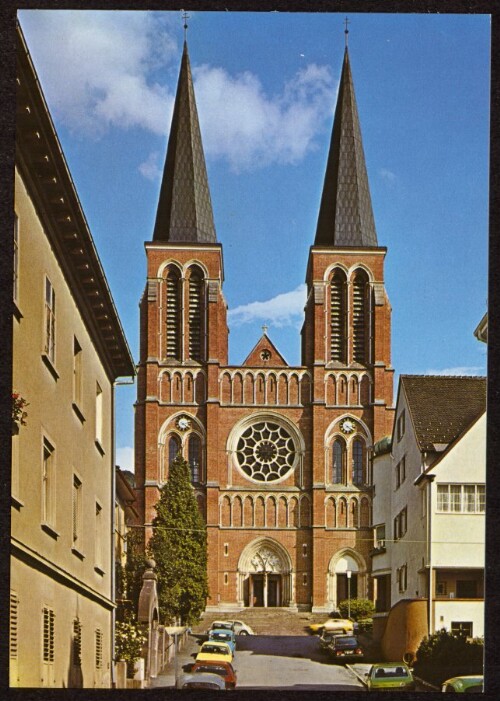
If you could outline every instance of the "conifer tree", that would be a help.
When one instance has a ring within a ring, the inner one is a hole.
[[[198,621],[205,607],[208,592],[207,569],[207,541],[206,526],[199,511],[191,483],[189,466],[179,453],[170,466],[168,482],[162,487],[160,499],[155,507],[157,514],[153,521],[153,535],[150,540],[148,548],[156,563],[156,568],[160,614],[161,618],[165,622],[180,618],[182,623],[190,625]]]

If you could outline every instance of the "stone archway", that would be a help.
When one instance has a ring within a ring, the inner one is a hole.
[[[327,604],[330,610],[337,610],[339,602],[347,598],[366,598],[368,589],[367,574],[367,570],[366,563],[362,555],[351,549],[344,549],[334,554],[331,559],[328,567],[327,582]],[[346,576],[350,571],[350,577]]]
[[[243,607],[261,607],[265,608],[278,607],[289,607],[296,608],[295,599],[294,577],[291,558],[286,549],[274,539],[264,537],[258,538],[247,545],[241,554],[238,565],[238,604]]]

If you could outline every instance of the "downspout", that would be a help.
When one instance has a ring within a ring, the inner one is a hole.
[[[428,495],[427,496],[427,537],[428,555],[429,571],[428,594],[428,633],[429,637],[434,631],[433,600],[433,562],[432,533],[432,492],[433,476],[429,476],[427,484]]]

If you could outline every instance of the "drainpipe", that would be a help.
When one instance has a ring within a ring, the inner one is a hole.
[[[429,475],[427,486],[428,493],[427,496],[427,517],[426,522],[429,571],[428,596],[428,635],[430,636],[433,632],[434,625],[433,606],[433,573],[434,575],[433,562],[432,533],[432,488],[434,477],[433,475]],[[424,452],[424,461],[426,456]]]

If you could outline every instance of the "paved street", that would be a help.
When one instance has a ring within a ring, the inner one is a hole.
[[[261,689],[266,688],[300,690],[341,690],[362,691],[364,688],[353,672],[341,665],[332,664],[327,657],[319,651],[317,636],[267,636],[257,635],[245,637],[237,636],[237,650],[233,665],[237,671],[239,689]],[[178,660],[178,672],[186,671],[193,660],[192,654],[198,650],[197,638],[191,635],[188,645],[180,654]],[[167,671],[154,681],[153,686],[174,686],[174,671],[172,663]]]

